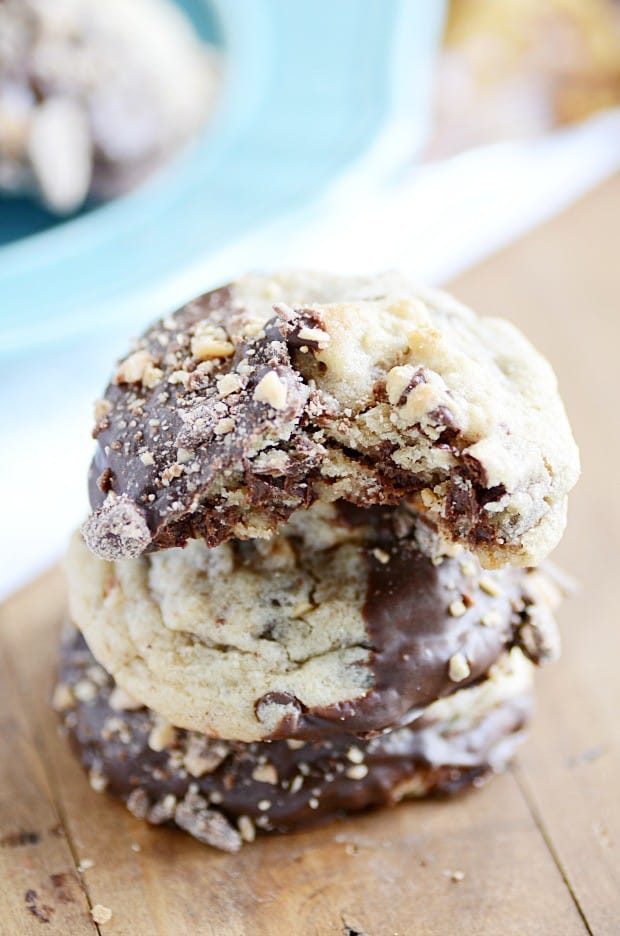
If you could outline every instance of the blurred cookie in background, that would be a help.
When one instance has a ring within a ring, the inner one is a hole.
[[[472,146],[494,141],[534,135],[559,125],[576,122],[601,109],[620,104],[620,3],[609,0],[452,0],[447,21],[443,51],[438,68],[436,92],[436,128],[429,154],[434,158],[447,156]]]
[[[0,5],[0,193],[36,196],[54,213],[67,214],[77,210],[87,198],[106,199],[122,193],[139,182],[202,125],[212,107],[219,82],[216,54],[200,40],[186,16],[168,0],[25,0],[4,0]]]

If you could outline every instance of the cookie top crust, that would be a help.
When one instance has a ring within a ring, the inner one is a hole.
[[[331,505],[316,503],[306,512],[298,512],[269,540],[234,541],[209,549],[202,540],[194,540],[184,549],[171,549],[112,564],[94,557],[78,535],[72,543],[67,562],[72,618],[84,634],[96,658],[113,675],[119,685],[175,725],[216,737],[246,741],[286,738],[322,738],[345,731],[363,736],[411,723],[428,704],[480,679],[507,648],[518,645],[537,663],[557,655],[557,633],[551,611],[557,593],[541,574],[512,569],[484,572],[476,558],[459,547],[447,547],[427,521],[404,507],[360,509],[341,502]]]
[[[363,507],[409,500],[432,515],[449,537],[476,552],[485,565],[535,565],[557,544],[565,525],[567,494],[578,476],[578,455],[550,366],[514,326],[498,319],[481,319],[445,294],[417,288],[397,273],[361,279],[292,272],[273,276],[247,276],[232,285],[208,293],[151,327],[120,363],[96,411],[97,448],[90,474],[91,515],[84,527],[85,540],[97,555],[112,560],[183,544],[195,536],[212,546],[232,538],[269,537],[293,512],[314,502],[343,499]]]
[[[118,688],[92,657],[81,636],[74,633],[63,642],[53,704],[94,789],[121,797],[135,816],[155,824],[176,825],[207,844],[233,853],[260,832],[282,832],[319,823],[342,813],[396,803],[405,797],[452,793],[472,784],[478,785],[489,774],[503,769],[521,739],[532,708],[532,668],[517,649],[500,659],[483,682],[432,705],[414,725],[364,741],[346,733],[317,742],[281,741],[248,743],[218,741],[173,727]]]

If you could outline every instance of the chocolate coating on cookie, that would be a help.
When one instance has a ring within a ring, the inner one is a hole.
[[[95,789],[105,790],[125,801],[135,816],[157,824],[176,825],[210,845],[233,852],[260,832],[282,832],[312,825],[349,812],[398,803],[403,797],[453,793],[481,781],[492,772],[503,768],[519,740],[532,708],[528,675],[499,677],[497,695],[484,698],[477,689],[460,692],[460,703],[451,710],[431,710],[416,725],[364,742],[346,735],[312,743],[279,741],[248,744],[210,740],[194,733],[171,729],[114,687],[113,682],[95,662],[81,637],[74,634],[64,641],[54,702],[73,746]],[[502,681],[514,680],[515,686],[506,688]]]
[[[184,544],[192,537],[203,537],[210,546],[232,539],[271,535],[292,513],[317,501],[344,499],[363,507],[415,498],[418,507],[431,512],[448,536],[479,553],[485,565],[534,565],[557,541],[565,520],[566,493],[577,476],[577,455],[549,366],[510,325],[480,319],[441,294],[419,292],[400,278],[316,278],[299,274],[272,278],[250,277],[205,295],[150,328],[120,364],[97,410],[97,449],[90,475],[91,516],[83,528],[89,547],[102,558],[115,559]]]
[[[528,592],[528,575],[510,569],[480,578],[480,567],[472,555],[430,557],[422,552],[412,532],[424,519],[390,507],[361,509],[341,502],[337,505],[343,522],[366,529],[369,539],[361,553],[367,574],[366,597],[362,612],[366,623],[370,653],[366,666],[372,675],[370,688],[364,696],[327,706],[308,707],[292,694],[280,691],[264,695],[255,706],[260,719],[266,705],[282,706],[286,713],[268,738],[316,738],[344,731],[364,737],[412,723],[427,705],[483,678],[502,653],[517,645],[536,664],[555,658],[556,628],[550,613],[546,617],[547,632],[535,648],[521,637],[521,628],[529,630],[531,619],[539,613],[538,603]],[[409,532],[398,539],[396,527],[403,533],[403,523],[409,523]]]
[[[553,656],[556,631],[551,609],[533,586],[541,575],[512,569],[484,573],[475,557],[457,548],[455,556],[438,551],[442,542],[428,521],[404,507],[360,509],[342,505],[316,505],[292,519],[270,540],[236,541],[211,549],[196,540],[184,550],[164,551],[110,565],[94,558],[79,539],[73,541],[67,563],[72,614],[98,659],[123,687],[174,724],[215,737],[251,741],[283,738],[320,739],[345,732],[365,736],[411,723],[432,702],[484,677],[498,657],[513,646],[522,646],[535,663]]]

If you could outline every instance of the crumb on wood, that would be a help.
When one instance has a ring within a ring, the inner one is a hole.
[[[99,925],[103,925],[109,922],[112,917],[112,913],[111,909],[101,904],[95,904],[91,910],[91,915],[95,923]]]

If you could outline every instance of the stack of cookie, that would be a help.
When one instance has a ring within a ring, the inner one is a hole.
[[[135,815],[154,823],[175,824],[213,846],[234,852],[259,831],[282,832],[348,812],[475,785],[505,766],[521,737],[532,707],[532,666],[557,656],[558,640],[553,615],[559,592],[547,572],[535,569],[557,542],[565,525],[567,494],[578,474],[578,455],[550,367],[514,327],[501,320],[480,319],[444,294],[421,290],[399,275],[358,278],[287,274],[270,277],[250,276],[198,299],[151,327],[118,366],[104,398],[96,403],[96,451],[90,477],[91,515],[71,543],[67,562],[72,620],[77,627],[64,638],[54,703],[93,786],[122,798]]]

